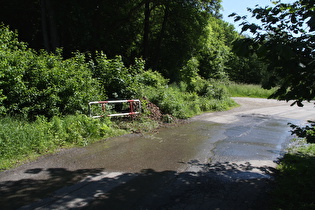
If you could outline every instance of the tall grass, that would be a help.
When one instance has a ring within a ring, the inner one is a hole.
[[[267,98],[275,92],[276,88],[273,88],[269,90],[265,89],[264,89],[259,85],[247,84],[231,83],[226,85],[227,92],[228,92],[230,96],[235,97],[243,97],[262,98]]]
[[[61,148],[73,146],[85,146],[97,140],[115,135],[120,135],[126,132],[119,129],[114,129],[111,122],[107,118],[101,119],[93,119],[83,115],[71,115],[63,117],[54,117],[49,121],[43,117],[38,118],[33,123],[22,119],[16,119],[7,117],[0,119],[0,171],[9,168],[18,163],[26,160],[31,157],[35,157],[47,153],[54,152],[57,148]]]

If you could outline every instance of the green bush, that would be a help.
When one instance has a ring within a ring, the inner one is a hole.
[[[87,105],[88,101],[100,98],[98,81],[92,78],[92,74],[88,67],[84,54],[77,53],[71,58],[64,60],[61,55],[61,50],[56,54],[50,54],[44,51],[38,52],[27,48],[25,44],[18,42],[16,36],[5,27],[2,27],[0,31],[1,40],[0,45],[0,114],[21,115],[30,119],[35,120],[36,116],[41,115],[49,117],[56,115],[83,113],[87,113]]]
[[[199,70],[199,62],[196,58],[192,57],[187,63],[180,71],[181,75],[181,81],[179,84],[181,91],[195,93],[200,96],[205,97],[209,99],[222,99],[226,93],[223,88],[221,84],[219,84],[218,80],[210,79],[206,80],[204,79],[198,74]]]
[[[144,88],[148,86],[158,88],[162,88],[168,84],[168,80],[166,79],[158,72],[150,70],[146,71],[145,71],[140,74],[137,75],[137,82]]]
[[[54,144],[58,146],[63,146],[71,144],[76,145],[84,146],[90,144],[95,139],[111,136],[112,130],[110,127],[112,123],[109,119],[110,118],[95,119],[88,117],[85,115],[69,115],[61,118],[59,117],[53,117],[50,123],[50,131],[53,136],[54,140]]]
[[[147,96],[149,99],[151,101],[159,107],[163,114],[170,114],[178,118],[187,118],[191,116],[192,116],[192,111],[188,108],[187,104],[189,103],[184,99],[191,94],[182,95],[182,92],[178,91],[179,89],[174,86],[169,87],[167,85],[166,87],[156,90],[158,89],[151,89],[151,92],[147,91]]]
[[[134,98],[137,94],[138,87],[137,76],[138,74],[142,74],[144,71],[144,61],[140,59],[136,59],[134,65],[127,68],[124,64],[122,60],[121,56],[117,56],[117,57],[113,59],[108,59],[102,52],[98,53],[92,66],[92,70],[94,74],[94,77],[98,79],[101,84],[102,88],[103,94],[107,96],[111,99],[127,99]]]
[[[144,93],[147,98],[159,107],[163,114],[169,114],[175,117],[185,119],[201,113],[206,111],[225,110],[230,107],[235,106],[235,102],[226,96],[226,92],[221,91],[216,98],[210,93],[203,96],[198,95],[196,92],[187,92],[183,91],[187,85],[183,82],[179,85],[173,84],[169,86],[165,86],[160,88],[146,88],[145,93]]]

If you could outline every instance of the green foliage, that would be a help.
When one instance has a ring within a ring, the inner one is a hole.
[[[300,138],[294,141],[295,146],[290,148],[288,153],[281,159],[281,163],[278,167],[279,173],[276,179],[276,186],[272,193],[274,202],[275,209],[314,209],[315,207],[314,199],[315,167],[315,129],[315,125],[313,121],[309,121],[310,125],[302,127],[289,123],[290,127],[292,128],[291,133]]]
[[[257,84],[264,84],[266,79],[268,76],[267,69],[267,65],[263,60],[259,59],[257,55],[255,54],[249,54],[245,56],[238,54],[239,55],[233,54],[230,59],[226,65],[227,69],[226,71],[228,74],[230,80],[238,83]],[[234,42],[235,46],[240,43]]]
[[[144,61],[141,59],[136,59],[135,64],[130,66],[131,67],[126,67],[122,60],[123,59],[119,56],[114,59],[108,59],[103,53],[99,53],[97,57],[95,62],[92,67],[94,73],[94,77],[98,79],[102,86],[103,94],[108,96],[111,99],[120,99],[141,98],[143,95],[146,88],[151,87],[159,89],[163,88],[168,84],[168,79],[166,79],[159,73],[155,71],[150,70],[144,71]]]
[[[26,43],[20,42],[18,39],[18,35],[17,33],[10,30],[9,27],[2,24],[0,24],[0,50],[12,51],[21,50],[26,50],[27,46]]]
[[[178,89],[176,86],[171,86],[165,89],[160,89],[158,93],[151,98],[149,97],[150,101],[151,101],[156,104],[161,109],[162,113],[166,114],[170,114],[178,118],[180,118],[184,119],[192,116],[197,113],[197,114],[201,113],[201,112],[200,108],[195,104],[191,102],[197,100],[197,95],[192,93],[183,95],[182,94]]]
[[[250,9],[254,17],[262,22],[260,26],[246,22],[241,23],[243,26],[243,31],[249,30],[256,36],[252,39],[244,39],[241,51],[245,53],[249,52],[253,52],[267,61],[268,65],[269,77],[265,85],[266,88],[278,86],[280,87],[272,96],[282,100],[295,100],[299,106],[303,100],[309,101],[315,98],[314,85],[314,75],[315,64],[314,60],[315,54],[314,48],[315,38],[314,22],[315,8],[314,0],[299,0],[292,3],[284,4],[286,3],[276,2],[275,6],[262,8],[257,6],[255,9]],[[242,17],[236,16],[235,20],[242,20]],[[234,17],[236,14],[232,14]]]
[[[101,51],[95,59],[95,63],[93,66],[94,77],[98,79],[102,86],[103,94],[108,96],[109,98],[114,99],[121,98],[126,99],[135,97],[137,93],[137,88],[138,84],[136,79],[138,74],[142,74],[144,71],[144,62],[138,58],[135,62],[135,65],[131,66],[128,69],[123,62],[121,56],[118,56],[114,59],[108,59]]]
[[[297,125],[290,123],[289,124],[292,129],[291,132],[292,136],[294,134],[301,138],[305,138],[308,143],[315,143],[315,122],[313,121],[309,121],[310,125],[307,125],[303,127],[301,127]]]
[[[99,139],[121,134],[125,132],[121,130],[113,129],[112,124],[108,118],[101,119],[95,119],[88,117],[85,115],[70,115],[63,117],[54,117],[49,121],[45,118],[39,117],[33,122],[31,123],[21,119],[5,118],[0,118],[0,125],[2,129],[0,131],[0,169],[4,169],[26,159],[31,156],[43,154],[53,151],[58,148],[73,146],[74,145],[85,146]]]
[[[199,71],[199,61],[194,57],[192,57],[187,63],[180,71],[181,82],[188,84],[186,90],[191,92],[195,90],[198,83],[201,79],[198,73]]]
[[[17,38],[1,45],[0,50],[0,87],[1,99],[0,110],[4,113],[12,115],[21,115],[34,120],[37,115],[43,115],[49,117],[62,114],[87,113],[87,104],[89,100],[100,98],[98,82],[92,78],[92,73],[89,71],[88,66],[85,62],[85,56],[77,52],[74,57],[64,60],[61,55],[61,50],[57,55],[48,53],[44,51],[37,53],[32,50],[27,48],[22,44],[18,45]],[[13,35],[5,28],[0,31],[2,37],[6,37],[9,41]]]
[[[126,0],[78,1],[49,0],[42,2],[38,0],[34,1],[2,0],[0,11],[0,20],[9,25],[19,30],[22,39],[28,42],[32,48],[40,49],[44,46],[47,51],[55,51],[57,47],[62,47],[67,58],[72,56],[73,51],[88,52],[103,51],[109,58],[113,58],[117,55],[121,55],[127,66],[133,63],[135,57],[141,57],[146,61],[147,69],[151,68],[160,72],[172,81],[178,79],[177,74],[181,67],[191,56],[195,51],[200,49],[201,44],[198,39],[204,32],[204,28],[210,15],[218,17],[221,7],[221,0],[178,0],[174,1],[156,0]]]
[[[155,71],[149,70],[148,71],[144,71],[143,73],[137,75],[137,82],[145,87],[145,86],[149,86],[157,88],[161,88],[167,85],[168,83],[168,79],[166,79],[159,73]]]
[[[159,70],[165,77],[170,78],[171,82],[179,81],[179,72],[180,70],[195,52],[202,48],[203,44],[199,40],[201,36],[205,33],[204,27],[207,25],[208,19],[218,2],[208,1],[160,1],[160,5],[156,7],[154,2],[151,5],[152,12],[151,13],[150,19],[152,23],[149,42],[150,50],[148,58],[148,67]]]
[[[223,21],[214,17],[210,17],[207,25],[205,28],[205,33],[201,36],[199,40],[202,46],[199,51],[196,57],[198,58],[200,66],[199,67],[200,71],[199,73],[203,78],[207,79],[211,78],[216,79],[226,79],[227,77],[225,70],[226,64],[229,59],[230,59],[231,55],[231,48],[230,46],[232,41],[238,37],[237,33],[226,23]]]
[[[224,92],[223,85],[221,85],[219,81],[224,81],[227,79],[217,80],[212,79],[206,80],[204,79],[198,74],[199,70],[199,61],[194,57],[192,57],[187,63],[180,71],[181,75],[181,80],[180,84],[181,90],[186,92],[196,93],[198,96],[205,97],[209,99],[223,99],[226,93]]]
[[[287,154],[283,157],[279,166],[278,167],[279,173],[276,179],[276,186],[272,193],[273,199],[274,209],[314,209],[315,207],[314,199],[315,167],[315,147],[314,143],[309,145],[297,148],[295,152],[291,152]]]
[[[221,88],[219,83],[212,82],[212,84],[202,79],[204,86],[202,86],[205,91],[200,95],[194,90],[187,92],[187,84],[181,81],[180,85],[173,84],[159,89],[147,88],[145,92],[145,96],[151,101],[159,107],[163,114],[169,114],[175,117],[185,119],[201,113],[201,112],[210,111],[226,110],[230,107],[235,106],[235,104],[232,100],[227,97],[226,93],[223,88]]]

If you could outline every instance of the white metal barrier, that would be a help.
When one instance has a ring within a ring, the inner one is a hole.
[[[89,111],[90,117],[94,118],[98,118],[106,116],[112,117],[113,116],[120,116],[135,115],[139,114],[141,109],[141,102],[139,99],[136,99],[132,100],[117,100],[103,101],[99,101],[89,102]],[[129,103],[129,112],[125,113],[119,113],[104,115],[93,116],[92,114],[91,107],[92,104],[101,104],[102,110],[104,114],[106,111],[105,103],[106,104],[114,104],[116,103]],[[139,104],[137,108],[139,109],[136,112],[135,110],[134,103],[138,103]]]

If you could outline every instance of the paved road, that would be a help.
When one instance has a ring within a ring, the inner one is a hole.
[[[302,108],[290,107],[288,103],[272,100],[240,98],[234,98],[241,106],[229,111],[204,114],[193,118],[188,123],[175,127],[160,130],[154,134],[140,135],[130,135],[106,140],[85,148],[78,148],[63,150],[56,154],[43,157],[31,163],[25,164],[17,168],[0,173],[0,205],[2,209],[72,209],[207,209],[269,209],[269,203],[268,192],[273,181],[272,174],[276,165],[274,161],[280,156],[291,137],[287,123],[291,122],[299,124],[315,118],[314,104],[308,103]]]

